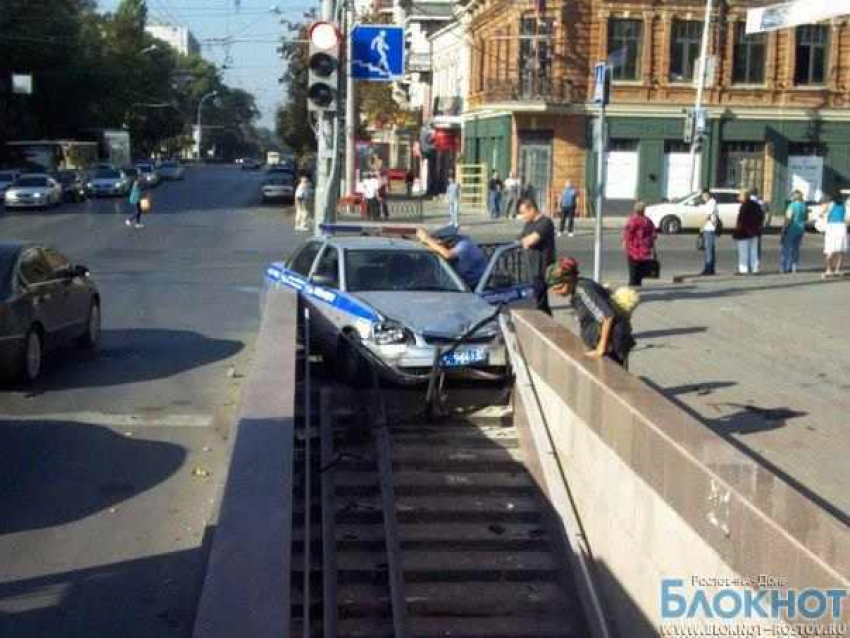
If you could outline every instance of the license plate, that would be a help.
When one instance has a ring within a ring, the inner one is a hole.
[[[444,366],[451,367],[466,366],[487,361],[487,350],[484,348],[471,348],[454,351],[443,357],[442,362]]]

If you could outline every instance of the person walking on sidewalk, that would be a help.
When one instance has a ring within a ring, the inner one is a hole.
[[[546,278],[547,269],[555,262],[555,228],[551,218],[542,214],[533,200],[529,199],[522,199],[519,204],[519,213],[525,224],[520,237],[521,244],[528,254],[536,305],[537,309],[551,315],[551,310],[549,305]]]
[[[374,173],[370,173],[364,181],[363,190],[363,195],[366,202],[367,218],[370,221],[379,221],[381,212],[380,209],[380,182],[376,177]]]
[[[461,185],[455,180],[454,175],[450,173],[448,178],[447,193],[449,207],[450,225],[456,227],[459,225],[460,202],[460,195]]]
[[[309,231],[312,226],[312,220],[311,209],[313,194],[312,188],[308,176],[302,176],[296,189],[295,194],[295,205],[296,209],[295,226],[295,231]]]
[[[716,200],[709,189],[704,189],[701,196],[703,203],[705,214],[705,220],[701,230],[703,238],[704,258],[704,268],[700,275],[707,276],[712,276],[716,274],[716,243],[721,225],[718,208]]]
[[[826,262],[826,269],[822,278],[833,276],[839,277],[843,275],[842,271],[844,256],[848,249],[848,242],[846,220],[846,203],[840,192],[836,192],[831,198],[826,214],[826,224],[824,242],[824,251]]]
[[[501,208],[501,201],[503,185],[502,180],[500,179],[498,171],[493,171],[492,176],[488,184],[488,199],[490,218],[495,219],[500,216]]]
[[[805,231],[805,227],[807,219],[807,209],[803,199],[802,191],[794,190],[791,196],[791,201],[786,209],[785,220],[781,234],[781,246],[780,273],[798,272],[800,248]]]
[[[516,176],[515,172],[511,172],[504,183],[504,209],[506,218],[515,219],[518,214],[518,205],[520,198],[520,183]]]
[[[763,220],[763,212],[761,206],[751,198],[750,192],[746,189],[742,189],[739,193],[740,206],[735,229],[732,236],[736,240],[739,258],[738,274],[755,274],[759,273],[758,238],[762,234]]]
[[[558,236],[562,236],[566,225],[569,238],[574,236],[574,220],[576,212],[577,198],[577,192],[571,180],[567,180],[560,197],[560,204],[561,218]]]
[[[150,199],[142,187],[141,180],[137,177],[134,181],[130,192],[128,200],[133,209],[133,213],[125,220],[125,224],[139,229],[144,227],[141,221],[143,210],[143,205],[142,200],[146,198],[147,206],[150,206]]]
[[[629,286],[641,286],[647,267],[647,263],[654,258],[655,249],[656,229],[653,223],[645,214],[646,203],[638,201],[635,205],[633,213],[627,223],[623,232],[622,246],[627,258],[629,267]]]

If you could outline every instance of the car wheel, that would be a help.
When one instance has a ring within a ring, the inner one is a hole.
[[[43,356],[43,342],[40,330],[37,326],[33,325],[27,333],[18,369],[18,378],[25,383],[30,383],[36,380],[40,375],[42,370]]]
[[[77,340],[78,345],[82,348],[90,349],[95,348],[99,340],[101,329],[101,317],[100,308],[98,302],[94,301],[91,304],[86,325],[86,331]]]
[[[678,234],[681,230],[682,225],[680,219],[672,215],[666,217],[661,220],[660,227],[663,233],[668,234]]]

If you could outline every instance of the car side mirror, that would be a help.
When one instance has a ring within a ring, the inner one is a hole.
[[[71,271],[72,276],[77,277],[84,278],[89,276],[90,272],[86,266],[82,265],[76,265]]]
[[[328,275],[315,274],[310,280],[311,284],[332,288],[337,286],[336,278]]]

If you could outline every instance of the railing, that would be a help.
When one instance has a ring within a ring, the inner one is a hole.
[[[501,80],[495,79],[489,79],[478,95],[479,99],[489,102],[520,101],[535,101],[553,104],[568,104],[572,102],[572,83],[564,79],[555,79],[547,76],[541,77],[526,76],[522,77]]]

